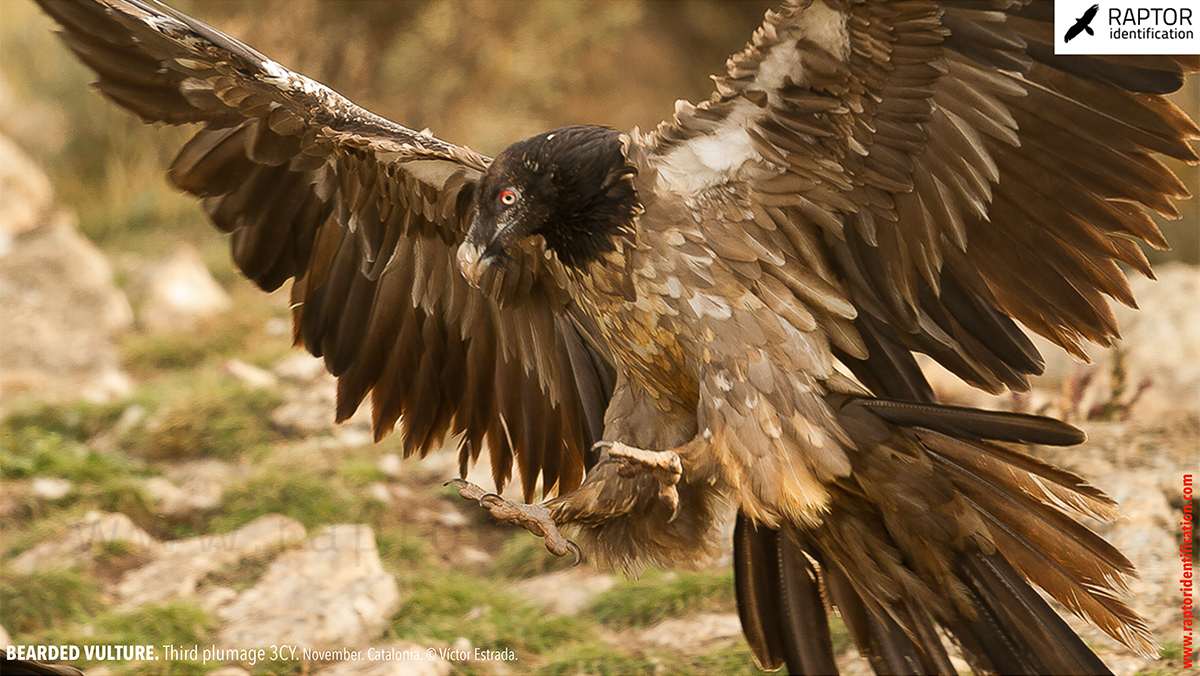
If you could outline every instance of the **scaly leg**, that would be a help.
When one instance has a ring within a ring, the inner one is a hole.
[[[519,504],[504,499],[460,478],[446,481],[445,485],[457,484],[460,495],[466,499],[476,501],[496,518],[505,522],[522,527],[534,534],[545,539],[546,548],[552,553],[558,556],[565,556],[568,552],[574,555],[574,565],[578,565],[581,560],[581,552],[578,546],[561,535],[556,524],[548,508],[537,504]]]
[[[606,448],[610,459],[624,464],[618,472],[621,477],[630,477],[645,473],[657,479],[659,487],[659,495],[672,509],[672,522],[678,513],[679,501],[677,485],[682,475],[682,464],[679,454],[672,450],[664,451],[650,451],[632,447],[616,441],[600,441],[595,444],[595,448]]]

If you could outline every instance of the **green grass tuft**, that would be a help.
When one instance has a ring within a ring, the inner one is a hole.
[[[5,571],[3,575],[4,584],[0,586],[0,606],[3,610],[5,628],[14,634],[20,636],[40,633],[61,627],[73,620],[77,620],[99,611],[103,607],[99,586],[95,581],[86,578],[76,569],[63,570],[47,570],[21,574]]]
[[[664,669],[661,660],[632,655],[607,646],[595,644],[578,644],[568,646],[552,655],[549,662],[537,671],[548,676],[565,676],[579,674],[589,674],[595,676],[647,675],[652,676],[669,672]]]
[[[748,646],[740,641],[737,645],[704,653],[693,658],[682,660],[680,665],[674,665],[667,671],[683,674],[691,673],[698,674],[751,674],[760,675],[770,673],[759,669]]]
[[[228,379],[209,383],[202,383],[175,392],[172,399],[143,427],[129,437],[126,444],[133,452],[152,460],[174,460],[200,458],[234,459],[250,451],[256,451],[285,437],[270,425],[270,415],[282,402],[281,394],[270,390],[249,388]]]
[[[235,562],[226,564],[216,570],[209,573],[200,580],[199,586],[216,585],[229,588],[239,592],[253,587],[262,577],[279,554],[276,549],[270,550],[244,557]]]
[[[736,605],[732,569],[674,573],[650,570],[639,580],[625,580],[598,596],[590,607],[589,614],[602,623],[614,628],[639,627],[649,626],[663,620],[697,612],[725,612]]]
[[[592,631],[585,622],[577,618],[555,616],[522,603],[491,578],[428,567],[398,578],[405,589],[405,600],[391,622],[394,634],[419,642],[427,640],[449,645],[459,637],[467,637],[476,648],[512,649],[518,657],[545,653],[560,646],[592,637]]]
[[[201,674],[212,670],[214,666],[197,661],[167,659],[162,647],[167,644],[186,648],[210,642],[215,623],[211,617],[196,605],[184,601],[163,605],[152,605],[124,613],[108,612],[87,618],[86,628],[82,626],[59,627],[30,638],[33,642],[49,644],[130,645],[148,645],[154,647],[159,660],[144,662],[103,662],[108,666],[115,668],[117,673],[133,675],[150,674]],[[84,667],[101,662],[85,659],[81,653],[81,659],[72,664]]]
[[[377,502],[350,489],[335,475],[319,474],[299,468],[290,469],[270,468],[252,477],[243,485],[230,489],[224,497],[221,514],[208,525],[209,530],[219,532],[233,530],[261,516],[272,513],[279,513],[296,519],[310,529],[329,524],[346,523],[370,523],[384,507]]]
[[[1161,648],[1160,658],[1170,660],[1181,659],[1184,654],[1183,644],[1178,641],[1173,640],[1163,641]]]
[[[409,532],[407,528],[400,524],[395,524],[388,528],[376,530],[376,545],[385,568],[394,572],[403,569],[409,569],[416,565],[422,564],[428,561],[430,554],[424,538]]]
[[[513,578],[526,578],[555,571],[572,568],[572,557],[555,557],[546,551],[544,542],[541,538],[531,537],[529,533],[523,530],[505,539],[492,569],[495,574]]]

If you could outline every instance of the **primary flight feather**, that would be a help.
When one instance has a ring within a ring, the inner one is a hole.
[[[715,551],[721,520],[735,517],[734,563],[744,632],[760,665],[806,673],[836,672],[826,614],[836,606],[862,653],[880,673],[948,673],[954,670],[937,626],[951,635],[977,673],[1097,673],[1106,668],[1029,585],[1035,584],[1130,647],[1154,650],[1146,624],[1116,596],[1133,565],[1073,517],[1116,518],[1115,503],[1080,478],[1026,455],[1021,444],[1080,444],[1083,434],[1056,420],[938,405],[912,354],[922,351],[968,382],[992,392],[1026,388],[1043,363],[1020,324],[1079,354],[1085,341],[1109,345],[1118,330],[1107,300],[1134,302],[1119,262],[1150,275],[1135,239],[1166,246],[1147,211],[1173,216],[1187,189],[1155,156],[1196,162],[1197,125],[1163,97],[1200,66],[1196,57],[1066,57],[1053,54],[1052,2],[818,0],[791,2],[770,13],[704,103],[678,102],[674,116],[647,134],[587,126],[562,128],[514,143],[493,160],[381,118],[220,32],[151,0],[36,0],[61,26],[64,43],[97,74],[99,91],[149,122],[201,125],[167,172],[175,186],[200,198],[217,228],[229,233],[237,266],[264,290],[291,281],[295,338],[338,377],[338,419],[348,418],[369,398],[377,438],[399,425],[407,453],[424,453],[455,433],[464,470],[486,447],[499,489],[516,473],[530,502],[539,478],[548,500],[535,506],[509,503],[461,481],[461,491],[499,516],[545,536],[552,552],[580,552],[557,528],[575,525],[589,555],[624,569],[693,562]]]

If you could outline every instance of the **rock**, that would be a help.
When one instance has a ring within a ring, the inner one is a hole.
[[[666,620],[639,633],[640,640],[647,644],[687,654],[697,654],[735,643],[742,634],[740,619],[736,613],[723,614],[702,613],[682,618]]]
[[[209,535],[162,543],[159,555],[148,564],[124,574],[116,587],[119,608],[126,610],[150,603],[160,603],[174,598],[187,597],[195,594],[198,584],[207,574],[250,557],[270,554],[304,540],[306,534],[304,526],[293,518],[271,513],[259,518],[233,532]]]
[[[348,446],[364,446],[373,443],[374,439],[371,425],[370,405],[360,406],[353,416],[340,424],[335,421],[337,390],[337,380],[325,370],[323,361],[304,353],[296,352],[281,360],[272,370],[285,384],[283,391],[285,403],[273,412],[271,420],[277,426],[304,435],[325,432],[331,434],[342,444]]]
[[[368,492],[373,499],[385,505],[389,505],[395,501],[386,484],[379,482],[372,482],[368,488]]]
[[[301,350],[294,350],[275,364],[271,371],[277,376],[289,382],[301,384],[311,384],[327,373],[323,360]]]
[[[229,295],[213,278],[194,247],[183,244],[171,258],[147,271],[140,286],[141,303],[138,315],[139,322],[147,330],[166,333],[192,330],[202,320],[225,311],[232,305]]]
[[[6,136],[0,134],[0,256],[10,250],[15,237],[38,227],[45,219],[51,207],[52,189],[49,180],[39,166],[18,146]]]
[[[397,453],[387,453],[380,456],[377,462],[377,468],[384,474],[393,479],[398,478],[403,474],[402,458]]]
[[[514,595],[529,604],[559,615],[575,616],[590,606],[595,598],[615,585],[617,580],[611,575],[600,573],[581,567],[549,573],[522,580],[511,585],[510,590]]]
[[[463,513],[454,507],[447,506],[437,515],[437,522],[444,527],[449,528],[462,528],[468,526],[470,522]]]
[[[409,642],[396,642],[369,648],[363,652],[364,659],[341,661],[316,672],[317,676],[448,676],[452,670],[451,664],[426,648]]]
[[[69,480],[57,477],[36,477],[32,480],[30,490],[32,495],[39,499],[52,502],[59,500],[68,495],[74,487],[74,482]]]
[[[278,386],[278,379],[275,375],[268,371],[238,359],[229,359],[223,365],[223,371],[228,375],[236,379],[249,388],[258,389],[270,389]]]
[[[195,481],[181,488],[167,478],[159,476],[145,480],[141,490],[163,515],[174,517],[188,516],[209,511],[220,505],[224,492],[220,483],[212,480]]]
[[[48,207],[39,188],[5,196],[0,230],[0,315],[5,348],[0,351],[0,388],[6,393],[2,405],[8,406],[15,395],[27,395],[43,401],[83,398],[101,403],[132,392],[132,383],[122,369],[115,338],[132,324],[132,311],[123,293],[115,286],[109,261],[94,245],[75,230],[72,216]],[[32,200],[23,207],[17,204],[18,199]],[[9,160],[0,157],[0,168]],[[38,220],[30,226],[30,217]]]
[[[200,608],[210,615],[217,613],[221,608],[235,600],[238,596],[238,592],[232,588],[221,586],[210,586],[206,585],[197,596],[196,601]]]
[[[489,565],[494,561],[494,557],[491,553],[473,546],[464,544],[459,546],[453,554],[453,560],[457,563],[469,566],[483,567]]]
[[[142,492],[164,515],[185,518],[205,513],[220,506],[226,486],[246,479],[252,468],[243,463],[232,463],[209,458],[171,464],[165,468],[165,476],[148,478],[142,485]]]
[[[124,514],[92,511],[68,527],[65,533],[56,538],[40,544],[16,557],[10,565],[11,570],[18,573],[30,573],[36,570],[63,569],[92,560],[94,544],[108,542],[125,542],[144,549],[155,551],[160,546],[154,538],[136,525]]]
[[[222,625],[218,640],[223,646],[244,647],[296,644],[318,649],[363,648],[384,630],[400,603],[399,589],[394,578],[382,569],[372,529],[364,525],[336,525],[323,528],[301,548],[277,557],[260,581],[218,612]]]

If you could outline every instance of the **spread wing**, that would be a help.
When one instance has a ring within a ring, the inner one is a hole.
[[[926,388],[910,352],[925,352],[967,381],[990,391],[1027,387],[1026,375],[1042,370],[1041,358],[1016,321],[1081,356],[1085,339],[1108,346],[1118,331],[1106,297],[1134,305],[1120,262],[1148,276],[1152,273],[1135,239],[1163,249],[1167,244],[1146,212],[1178,217],[1173,200],[1188,197],[1187,189],[1154,155],[1196,163],[1196,124],[1160,95],[1175,90],[1200,63],[1197,56],[1102,57],[1056,56],[1053,52],[1053,3],[814,0],[771,13],[744,51],[731,57],[711,99],[697,106],[679,101],[674,117],[644,139],[659,170],[659,188],[701,198],[734,183],[752,186],[756,201],[770,216],[718,237],[735,241],[728,257],[745,265],[743,253],[756,251],[764,269],[773,257],[800,264],[811,280],[789,285],[807,310],[822,312],[820,299],[839,294],[858,310],[852,326],[863,342],[839,335],[846,327],[835,311],[817,315],[838,352],[866,385],[918,400]]]
[[[63,26],[62,37],[70,49],[97,73],[99,91],[149,122],[204,125],[175,158],[168,175],[178,187],[203,199],[204,208],[217,227],[231,234],[232,254],[239,268],[262,289],[274,290],[291,278],[295,340],[324,361],[338,380],[338,420],[349,418],[370,393],[376,438],[385,436],[400,420],[406,453],[424,453],[451,433],[460,435],[462,468],[477,457],[486,438],[498,488],[510,478],[515,457],[527,498],[531,498],[540,472],[546,493],[571,491],[582,479],[585,453],[601,433],[603,408],[611,389],[611,366],[571,314],[563,276],[529,249],[511,271],[483,279],[485,293],[469,287],[456,271],[452,257],[471,220],[473,186],[490,161],[485,157],[375,116],[319,83],[291,71],[234,39],[160,4],[138,0],[39,0],[39,4]]]
[[[724,263],[697,271],[717,283],[694,285],[722,303],[701,309],[705,345],[700,424],[741,494],[735,553],[740,610],[748,640],[760,664],[822,674],[834,668],[822,629],[831,597],[879,673],[912,670],[920,652],[942,650],[923,609],[907,616],[866,608],[892,591],[846,592],[859,572],[903,586],[904,573],[883,573],[881,551],[929,552],[928,539],[912,546],[919,525],[895,522],[880,529],[877,544],[853,536],[849,547],[803,544],[808,532],[815,541],[855,520],[884,524],[901,499],[945,485],[939,471],[920,470],[906,487],[884,495],[898,464],[876,472],[862,442],[841,439],[861,423],[835,417],[821,393],[844,388],[830,364],[836,355],[875,395],[921,403],[935,400],[911,353],[924,351],[961,377],[985,389],[1022,388],[1043,366],[1021,323],[1079,355],[1085,340],[1108,345],[1118,332],[1107,298],[1134,303],[1119,262],[1150,275],[1135,239],[1167,245],[1146,212],[1178,216],[1172,200],[1188,196],[1184,186],[1154,155],[1196,162],[1197,126],[1163,97],[1200,65],[1198,57],[1061,57],[1053,55],[1053,3],[812,0],[770,14],[746,50],[733,56],[711,99],[697,106],[679,102],[674,118],[641,139],[660,194],[674,191],[696,215],[696,230],[676,239],[681,261],[700,243]],[[976,585],[980,607],[1010,621],[980,631],[999,673],[1012,673],[1002,654],[1067,656],[1089,671],[1095,658],[1021,580],[1026,578],[1129,645],[1150,649],[1145,625],[1106,589],[1079,576],[1056,576],[1053,560],[1064,529],[1038,542],[1035,564],[1000,546],[1008,562],[981,561],[978,551],[956,561],[958,584]],[[1030,501],[1007,517],[1014,532],[1033,539],[1045,517],[1075,532],[1077,525]],[[771,519],[774,503],[802,516],[827,507],[821,526]],[[1052,647],[1023,650],[1009,639],[1036,625]],[[966,644],[982,621],[950,629]],[[1094,561],[1093,554],[1070,553],[1060,561]],[[980,510],[992,524],[1001,508]],[[870,552],[870,562],[848,564],[863,552]],[[811,504],[785,504],[794,495]]]

